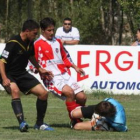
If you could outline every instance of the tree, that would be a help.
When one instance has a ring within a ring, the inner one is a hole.
[[[130,44],[135,37],[136,28],[140,27],[140,4],[139,0],[107,0],[109,1],[101,0],[44,0],[6,0],[0,0],[0,38],[7,40],[14,34],[16,34],[20,32],[23,22],[29,18],[35,19],[38,23],[42,19],[46,17],[52,17],[56,22],[56,28],[62,25],[64,17],[70,17],[73,22],[73,26],[75,26],[79,29],[81,38],[80,41],[81,44],[102,44],[119,45],[124,44],[126,45]]]

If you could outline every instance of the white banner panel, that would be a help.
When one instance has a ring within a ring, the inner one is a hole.
[[[5,43],[0,43],[0,57],[1,55],[1,54],[3,50],[5,47]],[[0,83],[0,90],[4,90],[2,86],[1,85]]]
[[[90,90],[88,89],[97,90],[101,90],[118,94],[136,94],[140,93],[140,47],[126,46],[108,46],[88,45],[76,45],[74,46],[66,46],[67,50],[69,51],[72,58],[75,64],[77,64],[79,68],[80,66],[86,72],[86,76],[81,76],[77,75],[72,69],[72,77],[73,75],[85,89]]]
[[[66,48],[69,52],[74,63],[85,71],[85,76],[82,76],[78,74],[72,69],[71,68],[71,73],[73,77],[77,80],[82,87],[87,90],[101,90],[109,92],[112,92],[116,94],[139,94],[140,92],[140,47],[127,46],[123,46],[93,45],[67,45]],[[4,49],[4,44],[0,44],[0,55],[3,47]],[[38,75],[35,76],[40,80]]]

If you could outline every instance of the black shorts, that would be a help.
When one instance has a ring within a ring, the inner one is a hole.
[[[7,76],[10,80],[12,82],[16,83],[21,92],[25,93],[23,94],[28,94],[31,89],[37,85],[41,83],[32,75],[27,72],[24,73],[20,75],[12,76],[14,75],[7,74]],[[0,82],[2,85],[2,80],[0,77]]]
[[[81,111],[84,118],[88,118],[91,119],[93,114],[95,110],[95,106],[97,105],[90,105],[88,106],[87,106],[83,107],[85,106],[81,107]]]

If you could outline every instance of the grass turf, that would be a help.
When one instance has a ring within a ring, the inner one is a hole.
[[[7,92],[1,91],[0,92],[0,140],[49,140],[47,139],[54,140],[88,140],[92,139],[101,140],[135,140],[139,140],[140,138],[140,122],[139,118],[140,114],[140,95],[118,95],[108,94],[100,92],[97,93],[87,94],[87,105],[94,104],[95,104],[107,97],[112,97],[118,100],[124,107],[126,112],[127,120],[127,124],[129,131],[124,133],[122,132],[110,132],[78,131],[70,129],[69,124],[69,120],[67,111],[65,106],[65,102],[57,98],[52,95],[49,96],[47,114],[46,112],[45,122],[52,126],[55,130],[56,131],[38,131],[33,129],[34,124],[36,119],[36,107],[35,105],[36,101],[36,97],[32,95],[25,96],[21,94],[21,98],[24,110],[24,114],[25,118],[29,125],[29,132],[25,133],[21,133],[18,129],[18,123],[14,115],[13,111],[11,107],[11,100],[10,96],[5,93]]]

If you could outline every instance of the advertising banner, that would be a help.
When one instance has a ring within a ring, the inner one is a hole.
[[[101,45],[103,46],[93,45],[77,45],[73,46],[66,46],[66,48],[69,52],[74,62],[78,67],[83,68],[86,74],[83,76],[80,75],[75,73],[72,69],[72,74],[83,87],[88,90],[101,90],[109,92],[112,92],[116,94],[136,94],[140,93],[140,47],[126,46],[109,46]]]
[[[71,57],[74,63],[85,71],[85,75],[80,75],[76,73],[74,69],[71,68],[71,73],[72,77],[74,77],[84,89],[89,91],[94,90],[94,91],[98,90],[102,91],[111,92],[115,94],[139,94],[140,92],[140,47],[136,46],[120,46],[98,45],[66,45],[65,47],[70,54]],[[0,56],[4,46],[4,44],[0,44]],[[34,74],[37,78],[41,81],[39,75]]]

